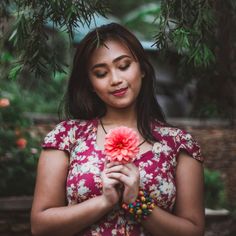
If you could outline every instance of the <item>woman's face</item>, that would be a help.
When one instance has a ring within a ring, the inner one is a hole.
[[[105,42],[105,46],[101,46],[94,51],[90,59],[88,67],[89,73],[89,77],[94,91],[106,105],[109,110],[109,107],[114,108],[123,108],[134,107],[136,99],[139,93],[141,86],[143,76],[141,71],[139,62],[135,59],[129,49],[125,45],[120,42],[116,40],[109,40]]]

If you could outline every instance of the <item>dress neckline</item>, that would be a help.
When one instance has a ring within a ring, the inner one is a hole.
[[[104,155],[105,156],[104,150],[98,147],[97,142],[97,132],[99,123],[99,119],[98,117],[94,119],[92,123],[94,127],[92,128],[93,134],[93,146],[94,150],[98,151]],[[154,148],[153,150],[154,145],[153,144],[151,149],[144,152],[138,155],[136,159],[134,160],[138,160],[140,159],[144,156],[151,154],[154,155]]]

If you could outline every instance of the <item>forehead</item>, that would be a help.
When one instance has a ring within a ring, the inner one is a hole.
[[[93,51],[89,61],[89,64],[92,65],[98,63],[105,63],[113,60],[123,55],[126,55],[132,58],[134,58],[134,57],[131,51],[125,43],[118,40],[107,40],[101,46],[97,48]]]

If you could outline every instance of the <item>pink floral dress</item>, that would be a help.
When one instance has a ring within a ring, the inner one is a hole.
[[[97,147],[96,142],[98,119],[94,119],[89,121],[73,120],[64,121],[60,123],[46,136],[42,145],[45,148],[51,148],[65,151],[69,153],[70,158],[66,189],[68,205],[77,204],[102,194],[101,179],[101,173],[103,169],[105,160],[105,156],[102,150]],[[191,157],[199,161],[203,161],[198,144],[189,134],[182,130],[177,128],[164,126],[157,122],[153,127],[153,133],[158,141],[153,144],[152,150],[146,152],[137,157],[134,162],[140,171],[140,187],[148,191],[155,200],[157,205],[163,209],[170,212],[172,211],[176,196],[175,175],[178,154],[182,150],[186,151]],[[125,235],[129,236],[150,235],[138,222],[131,221],[129,217],[118,204],[111,212],[106,215],[99,221],[82,231],[76,235],[95,236],[121,236]]]

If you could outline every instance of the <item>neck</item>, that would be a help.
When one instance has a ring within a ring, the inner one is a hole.
[[[100,124],[105,134],[107,134],[110,129],[115,128],[118,126],[125,126],[131,128],[137,132],[139,134],[141,142],[140,142],[138,146],[139,146],[143,145],[146,141],[147,140],[143,138],[139,132],[137,128],[137,119],[136,114],[124,114],[121,112],[118,113],[120,114],[115,114],[109,113],[100,119]]]
[[[136,126],[137,122],[137,116],[135,111],[131,111],[131,110],[126,111],[123,109],[119,109],[121,110],[108,110],[104,117],[102,117],[103,123],[107,125],[115,124],[118,125],[124,125],[129,127]]]

